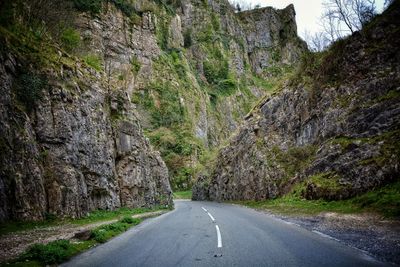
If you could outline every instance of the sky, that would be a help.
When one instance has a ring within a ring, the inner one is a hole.
[[[259,4],[263,7],[266,6],[270,6],[281,9],[287,6],[292,3],[294,4],[296,12],[296,18],[298,29],[298,34],[303,38],[305,30],[311,33],[321,31],[321,27],[319,23],[321,15],[323,12],[322,4],[323,0],[246,0],[254,6]],[[376,5],[379,13],[383,8],[384,0],[376,0]]]

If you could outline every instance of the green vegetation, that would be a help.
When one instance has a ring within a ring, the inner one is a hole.
[[[135,219],[130,217],[126,217],[121,220],[117,222],[114,223],[101,226],[92,230],[91,234],[91,238],[97,242],[101,243],[105,243],[106,241],[119,234],[126,231],[126,230],[135,225],[139,224],[142,220],[137,218]]]
[[[153,127],[163,127],[167,126],[176,125],[184,122],[185,118],[183,109],[180,103],[179,93],[173,90],[173,88],[169,82],[166,82],[162,84],[154,84],[150,85],[148,89],[145,90],[143,95],[134,94],[134,102],[143,105],[149,109],[151,113],[151,120]]]
[[[336,174],[331,172],[326,172],[324,173],[320,173],[313,175],[308,178],[309,181],[323,190],[330,191],[338,191],[344,187],[339,183],[339,181],[340,177]]]
[[[82,225],[109,220],[122,218],[136,214],[139,214],[159,210],[166,209],[163,205],[158,207],[150,208],[136,208],[132,209],[128,208],[121,208],[114,210],[110,211],[106,210],[98,210],[90,212],[88,216],[77,219],[68,219],[62,220],[56,219],[53,215],[49,214],[46,218],[48,218],[45,221],[31,222],[18,221],[2,223],[0,225],[0,236],[8,233],[45,227],[59,225],[67,223],[77,224]]]
[[[136,58],[138,57],[132,57],[130,61],[131,65],[131,70],[134,74],[138,74],[139,70],[140,72],[141,65],[140,61]]]
[[[193,137],[191,133],[186,131],[172,130],[162,127],[154,131],[150,132],[147,134],[152,144],[154,144],[159,150],[168,167],[173,179],[171,182],[174,189],[181,190],[190,188],[192,184],[195,170],[189,164],[191,155],[200,153],[203,149],[201,143]]]
[[[36,74],[32,72],[27,72],[21,74],[16,81],[14,87],[18,100],[23,103],[29,113],[35,105],[36,101],[39,101],[42,97],[42,91],[46,88],[48,83],[46,77],[42,75]]]
[[[102,60],[100,56],[93,54],[88,54],[90,55],[86,55],[83,59],[86,64],[91,67],[97,71],[101,71],[103,67],[102,64]]]
[[[84,12],[88,12],[92,14],[93,15],[98,14],[102,11],[103,5],[103,3],[107,2],[108,0],[73,0],[74,5],[77,10]],[[136,12],[132,1],[128,0],[109,0],[112,3],[123,13],[127,16],[130,17]]]
[[[159,46],[162,50],[167,51],[169,47],[168,46],[169,31],[168,26],[170,19],[169,17],[161,17],[159,22],[158,23],[158,28],[157,26],[156,31],[157,41]]]
[[[115,6],[123,13],[128,17],[131,17],[137,12],[133,4],[133,1],[129,0],[110,0],[110,2],[114,3]]]
[[[232,98],[228,101],[238,102],[236,107],[232,112],[233,119],[239,121],[251,108],[256,99],[250,88],[255,88],[259,90],[272,91],[275,87],[275,81],[267,81],[255,76],[248,67],[240,76],[234,71],[234,67],[229,61],[232,57],[230,49],[230,43],[235,40],[221,31],[220,18],[216,13],[202,24],[202,29],[195,28],[187,29],[183,32],[184,42],[184,49],[176,49],[169,47],[169,25],[173,15],[167,11],[157,22],[156,33],[158,44],[163,51],[153,65],[154,78],[131,96],[132,102],[136,104],[144,120],[145,133],[154,147],[159,150],[169,170],[171,184],[174,190],[178,191],[190,189],[195,178],[199,173],[207,170],[210,163],[203,159],[208,154],[212,154],[210,150],[215,148],[215,140],[221,141],[224,134],[217,131],[207,132],[209,136],[203,137],[213,141],[213,145],[207,144],[205,139],[195,138],[195,125],[206,112],[216,127],[224,124],[224,100],[228,97]],[[192,48],[196,46],[196,53],[203,55],[201,62],[189,52],[185,48]],[[203,7],[209,11],[207,5],[199,5],[198,9]]]
[[[78,243],[72,243],[68,240],[57,240],[46,244],[40,244],[38,243],[31,246],[27,251],[27,252],[20,257],[19,261],[36,261],[42,265],[61,263],[72,257],[80,252],[89,248],[95,244],[95,242],[91,241],[82,242]]]
[[[315,215],[322,212],[353,213],[372,212],[381,214],[386,217],[400,217],[400,181],[395,182],[350,199],[337,201],[315,200],[306,200],[301,197],[301,193],[304,189],[304,183],[297,185],[291,192],[284,196],[275,199],[262,201],[237,201],[236,203],[242,204],[253,208],[269,210],[282,214],[293,215]]]
[[[165,207],[163,206],[156,206],[158,207],[150,208],[133,208],[135,209],[125,207],[117,209],[112,211],[104,210],[98,210],[91,212],[88,216],[78,219],[73,220],[70,222],[77,224],[87,224],[101,221],[105,221],[117,218],[123,218],[136,214],[140,214],[153,211],[165,209]]]
[[[190,190],[186,191],[178,191],[173,193],[175,194],[173,194],[175,199],[191,199],[192,197],[192,191]]]
[[[390,131],[377,136],[361,138],[352,138],[344,136],[339,137],[335,138],[330,141],[333,144],[339,144],[343,150],[345,150],[353,145],[368,144],[372,145],[376,145],[380,147],[379,151],[379,155],[370,158],[363,161],[362,164],[370,164],[373,162],[382,168],[386,162],[390,161],[398,155],[400,155],[400,130],[393,130],[395,131]]]
[[[284,170],[285,176],[280,181],[281,183],[285,183],[297,173],[301,172],[314,160],[317,147],[312,145],[306,145],[308,146],[295,147],[291,147],[285,151],[276,146],[272,147],[271,151],[267,151],[265,152],[268,158],[273,159],[269,161],[266,163],[269,164],[273,167],[276,165]],[[263,148],[264,146],[260,144],[260,148]]]
[[[80,36],[79,32],[72,28],[66,28],[62,33],[60,38],[62,43],[66,50],[70,52],[72,51],[79,46],[80,42]]]
[[[31,246],[28,250],[15,260],[5,264],[5,266],[44,266],[56,264],[59,264],[67,260],[73,256],[99,243],[103,243],[116,236],[124,232],[130,228],[142,222],[142,219],[134,218],[127,216],[117,222],[97,227],[91,231],[90,240],[78,242],[73,242],[63,239],[50,242],[47,244],[42,244],[38,243]]]
[[[214,90],[211,91],[220,95],[229,95],[236,91],[237,87],[236,81],[233,78],[229,73],[229,66],[227,60],[223,60],[217,64],[215,62],[203,61],[204,74],[207,80],[210,84],[214,86]]]
[[[73,0],[74,6],[79,10],[83,12],[89,12],[93,14],[97,14],[101,12],[102,8],[103,0]]]

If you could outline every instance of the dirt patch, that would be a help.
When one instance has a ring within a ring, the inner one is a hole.
[[[317,216],[285,216],[268,213],[283,220],[299,225],[311,231],[317,231],[332,237],[349,246],[362,250],[371,256],[382,261],[396,264],[400,264],[400,220],[387,220],[380,216],[373,214],[341,214],[329,212],[321,214]]]
[[[1,255],[0,262],[4,262],[15,258],[26,250],[27,248],[35,243],[48,243],[55,240],[64,239],[72,239],[78,233],[85,231],[90,230],[99,226],[113,223],[117,221],[117,218],[112,220],[104,221],[85,225],[69,224],[60,225],[58,226],[46,227],[30,230],[12,233],[0,236],[0,253]],[[160,215],[168,211],[163,210],[161,211],[157,211],[133,215],[132,218],[141,218],[143,219]]]

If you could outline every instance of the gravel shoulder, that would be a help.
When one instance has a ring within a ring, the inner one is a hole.
[[[314,232],[328,236],[351,247],[359,249],[376,259],[396,265],[400,265],[400,220],[389,220],[375,214],[341,214],[330,212],[322,213],[316,216],[282,215],[278,215],[264,210],[265,213],[290,223],[295,224]]]
[[[114,220],[103,221],[84,225],[72,224],[72,223],[48,227],[39,228],[30,230],[16,232],[0,236],[0,262],[5,262],[17,257],[27,249],[27,248],[35,243],[41,243],[45,244],[60,239],[65,239],[74,241],[74,236],[78,233],[90,230],[100,226],[113,223],[118,221],[118,219],[112,219]],[[157,216],[167,212],[167,210],[160,210],[162,211],[157,211],[138,214],[133,215],[132,218],[141,218],[143,219]]]

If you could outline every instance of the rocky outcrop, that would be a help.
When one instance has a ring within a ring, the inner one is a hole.
[[[301,55],[307,48],[305,42],[300,39],[297,34],[297,27],[295,19],[295,10],[292,4],[281,10],[277,10],[271,7],[261,8],[237,13],[243,28],[244,37],[246,35],[247,53],[253,71],[259,75],[267,76],[272,74],[268,72],[271,68],[284,65],[293,65],[298,62]]]
[[[168,178],[168,171],[158,152],[154,151],[143,134],[132,104],[127,100],[123,91],[110,91],[101,74],[76,63],[73,67],[61,64],[62,71],[51,70],[44,73],[27,66],[11,53],[1,53],[0,63],[1,94],[0,137],[1,150],[0,163],[0,193],[1,199],[0,220],[18,219],[25,220],[40,220],[51,214],[61,217],[80,217],[95,209],[111,210],[120,207],[135,207],[161,205],[172,205],[170,184]],[[34,89],[40,79],[46,81],[40,89],[41,95],[29,110],[27,103],[21,103],[19,92],[27,93]]]
[[[305,65],[297,78],[284,86],[281,91],[262,101],[246,119],[237,133],[231,139],[229,144],[220,150],[215,168],[208,182],[202,180],[195,186],[193,195],[196,200],[207,196],[212,200],[258,200],[272,198],[282,195],[293,189],[294,185],[303,197],[310,199],[320,199],[335,200],[348,198],[394,181],[399,178],[400,102],[399,28],[398,18],[400,9],[396,3],[385,14],[377,18],[361,32],[334,45],[323,57],[320,65],[312,66],[310,77],[302,79],[311,70]]]
[[[238,80],[249,75],[245,67],[250,66],[250,73],[265,77],[276,75],[276,72],[281,72],[284,67],[296,65],[302,53],[307,51],[307,46],[297,35],[294,6],[290,5],[284,9],[278,10],[271,7],[257,9],[236,13],[228,1],[208,1],[207,4],[191,0],[182,0],[181,8],[176,10],[180,17],[181,26],[172,28],[182,28],[182,33],[191,38],[192,45],[186,48],[182,55],[190,61],[195,62],[195,68],[192,75],[206,80],[204,70],[204,62],[212,58],[210,49],[204,48],[210,45],[221,51],[222,58],[218,58],[218,63],[211,63],[222,65],[225,58],[228,62],[230,70]],[[239,91],[227,96],[222,96],[220,101],[216,101],[214,96],[204,93],[204,89],[195,81],[194,88],[197,92],[195,97],[202,110],[201,114],[195,114],[189,119],[195,123],[194,135],[203,141],[207,146],[216,147],[229,137],[232,131],[236,130],[240,121],[248,111],[248,107],[252,106],[258,98],[265,94],[265,88],[252,85],[249,92]],[[178,48],[183,49],[183,42],[180,47],[171,44],[169,48]],[[178,20],[174,16],[170,25],[176,24]],[[190,110],[200,109],[197,107],[184,107]],[[175,39],[177,43],[181,42],[179,34]],[[170,36],[177,35],[170,30]],[[211,39],[207,41],[203,41],[207,38]],[[187,96],[193,99],[193,95]],[[186,102],[192,101],[190,98]],[[209,107],[214,106],[214,110]]]
[[[102,1],[100,6],[85,5],[85,1],[56,1],[51,5],[40,7],[40,2],[19,0],[21,5],[3,5],[14,15],[8,22],[1,19],[1,46],[0,147],[2,152],[0,156],[0,220],[19,219],[38,220],[50,215],[80,217],[95,209],[112,209],[123,206],[132,207],[171,203],[171,191],[168,180],[185,175],[184,185],[189,184],[199,157],[209,148],[216,147],[238,127],[239,120],[247,113],[254,102],[268,90],[260,85],[255,73],[269,77],[271,67],[279,68],[297,61],[299,54],[305,50],[304,43],[297,37],[293,5],[281,11],[268,8],[236,14],[227,1],[209,1],[187,0],[156,3],[152,1]],[[155,143],[160,149],[166,146],[169,150],[163,155],[170,169],[170,178],[166,166],[158,152],[154,151],[142,131],[143,125],[151,139],[156,134],[167,135],[166,144]],[[14,22],[22,31],[11,34],[6,28]],[[43,28],[34,33],[35,19]],[[46,33],[38,37],[43,29]],[[225,85],[226,91],[220,90]]]

